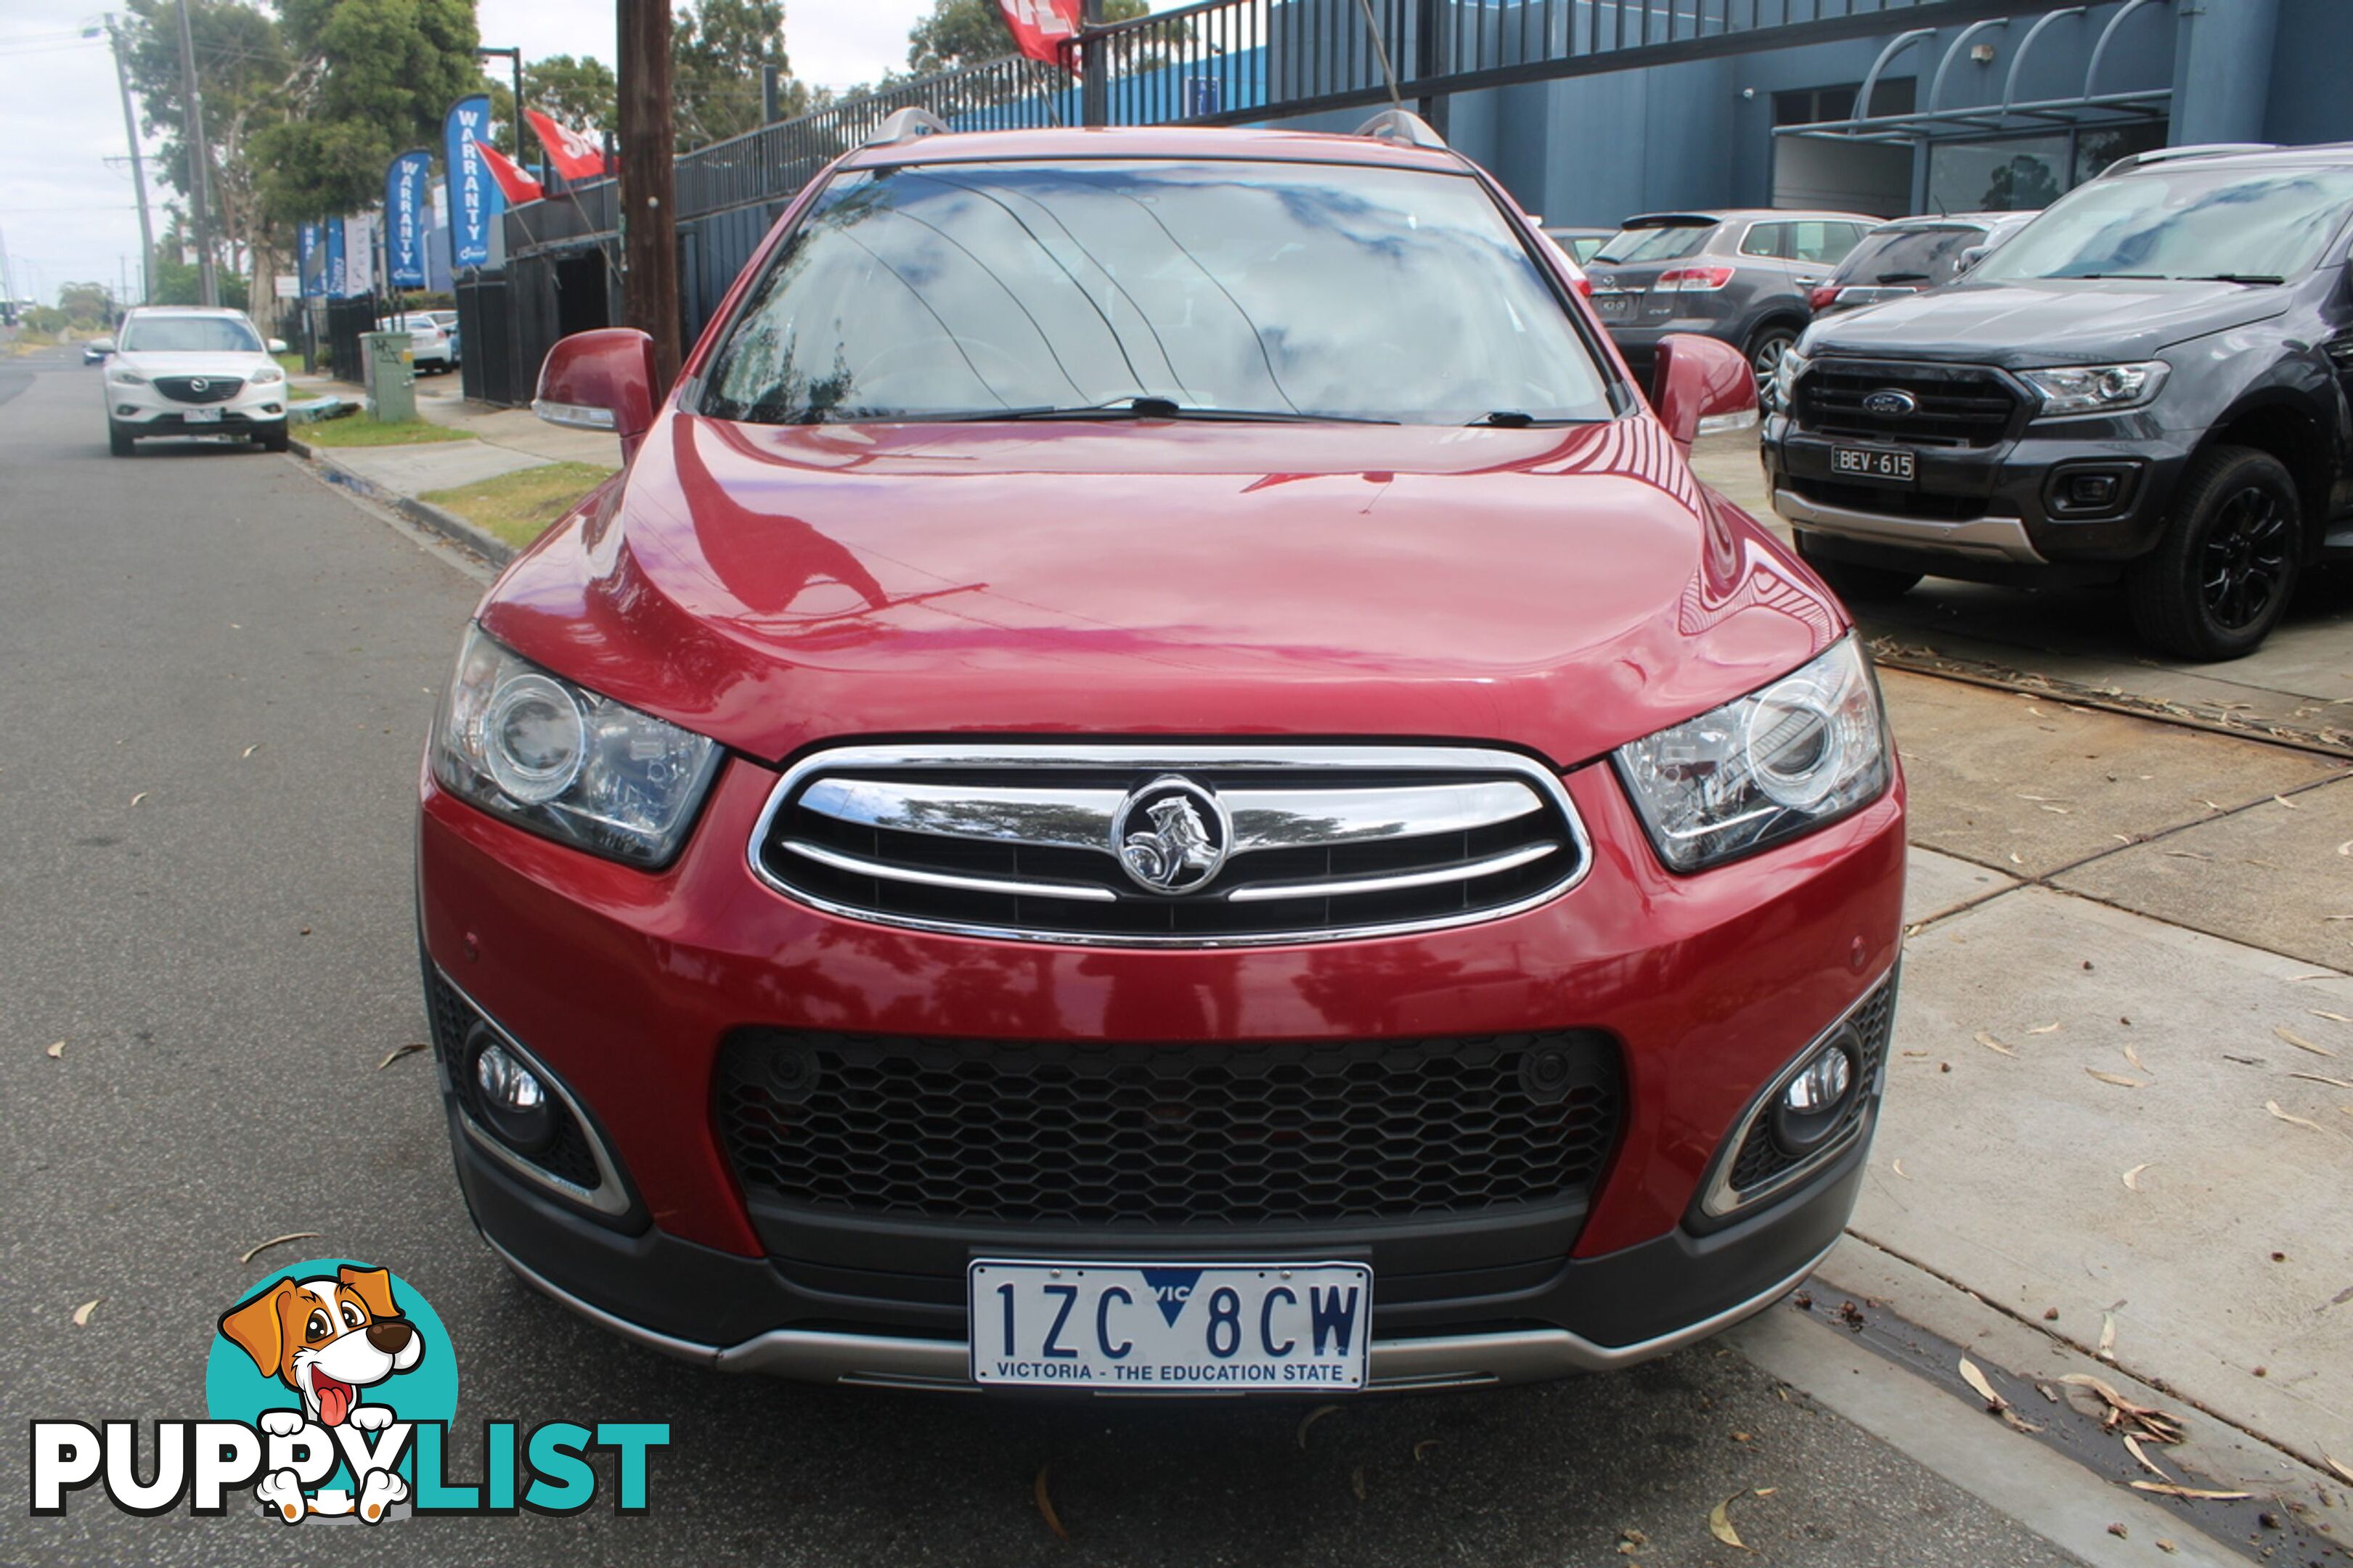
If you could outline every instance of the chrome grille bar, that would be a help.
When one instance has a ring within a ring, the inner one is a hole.
[[[1205,948],[1371,937],[1466,924],[1520,912],[1572,889],[1590,868],[1591,844],[1561,778],[1537,758],[1469,745],[998,742],[837,747],[798,759],[776,784],[748,847],[750,869],[773,890],[823,911],[874,923],[977,937],[1099,945]],[[1166,858],[1182,845],[1189,877]]]

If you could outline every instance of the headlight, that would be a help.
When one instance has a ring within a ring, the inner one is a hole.
[[[1662,859],[1675,871],[1696,870],[1820,826],[1876,798],[1889,783],[1887,743],[1876,685],[1852,635],[1810,664],[1759,691],[1617,750],[1613,760]]]
[[[143,385],[148,384],[148,378],[135,371],[118,363],[110,365],[107,372],[107,379],[115,384]]]
[[[497,816],[595,853],[642,866],[660,866],[673,858],[716,769],[720,751],[714,742],[565,681],[511,653],[475,627],[470,629],[429,743],[432,773],[442,787]]]
[[[257,385],[275,384],[285,380],[285,374],[282,368],[273,363],[261,368],[249,379],[250,384]]]
[[[2169,364],[2160,361],[2134,363],[2066,367],[2018,373],[2041,395],[2042,404],[2035,416],[2044,418],[2109,413],[2142,406],[2155,399],[2169,374]]]
[[[1786,411],[1791,407],[1795,384],[1798,379],[1810,365],[1810,360],[1793,348],[1784,353],[1777,366],[1774,376],[1767,390],[1774,409]]]

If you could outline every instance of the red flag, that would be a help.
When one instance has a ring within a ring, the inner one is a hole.
[[[543,189],[540,183],[520,165],[476,137],[473,144],[511,205],[543,199]]]
[[[584,136],[558,123],[538,110],[524,111],[558,173],[569,181],[600,177],[607,172],[601,150]]]
[[[1001,13],[1021,55],[1045,63],[1059,64],[1075,71],[1078,64],[1073,44],[1081,32],[1082,0],[997,0]]]

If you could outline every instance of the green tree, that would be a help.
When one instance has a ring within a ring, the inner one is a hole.
[[[913,73],[919,77],[975,65],[1016,52],[1016,44],[996,0],[936,0],[931,15],[918,21],[909,35],[908,63]],[[1103,7],[1104,21],[1124,21],[1148,14],[1148,0],[1107,0]]]
[[[691,0],[673,18],[673,103],[678,148],[682,151],[747,132],[762,123],[762,67],[774,66],[779,74],[779,113],[786,119],[821,106],[825,97],[792,77],[784,40],[784,0]]]
[[[111,320],[113,306],[111,292],[106,286],[96,282],[70,282],[60,286],[58,307],[73,324],[80,326],[102,325]]]
[[[351,212],[380,203],[386,163],[399,150],[438,144],[448,104],[483,85],[474,49],[479,40],[472,0],[278,0],[282,35],[298,69],[288,118],[254,138],[259,190],[266,208],[280,221]]]
[[[280,226],[259,197],[253,148],[258,137],[285,120],[299,70],[274,18],[243,0],[191,0],[188,15],[198,82],[204,99],[213,232],[230,259],[227,271],[247,271],[267,283],[275,265]],[[130,0],[123,37],[130,77],[148,131],[164,138],[159,172],[164,184],[185,198],[192,196],[193,173],[179,41],[179,0]]]
[[[617,132],[617,83],[613,70],[596,58],[561,55],[525,64],[523,70],[524,105],[588,134],[593,141],[599,132]],[[513,143],[512,90],[507,82],[493,79],[491,89],[495,132],[494,146],[528,163],[538,160],[535,140],[526,134],[524,153],[517,154]]]

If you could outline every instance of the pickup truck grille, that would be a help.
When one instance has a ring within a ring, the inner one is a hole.
[[[1799,428],[1814,435],[1948,447],[1979,447],[1996,445],[2007,437],[2021,405],[2019,395],[2001,374],[1987,367],[1817,359],[1799,378],[1794,390],[1791,413]],[[1901,393],[1915,405],[1909,412],[1878,412],[1866,405],[1880,392]]]
[[[1278,1224],[1463,1213],[1587,1194],[1599,1177],[1623,1119],[1616,1048],[1605,1034],[1568,1031],[1457,1038],[1316,1042],[1047,1043],[747,1030],[730,1037],[717,1066],[715,1116],[732,1166],[754,1202],[941,1220],[1093,1225]]]
[[[1008,744],[841,748],[797,764],[774,792],[750,847],[753,869],[776,890],[828,910],[889,924],[994,937],[1115,945],[1202,946],[1325,940],[1464,923],[1516,911],[1567,889],[1588,868],[1588,840],[1556,773],[1518,753],[1456,747],[1049,746]]]

